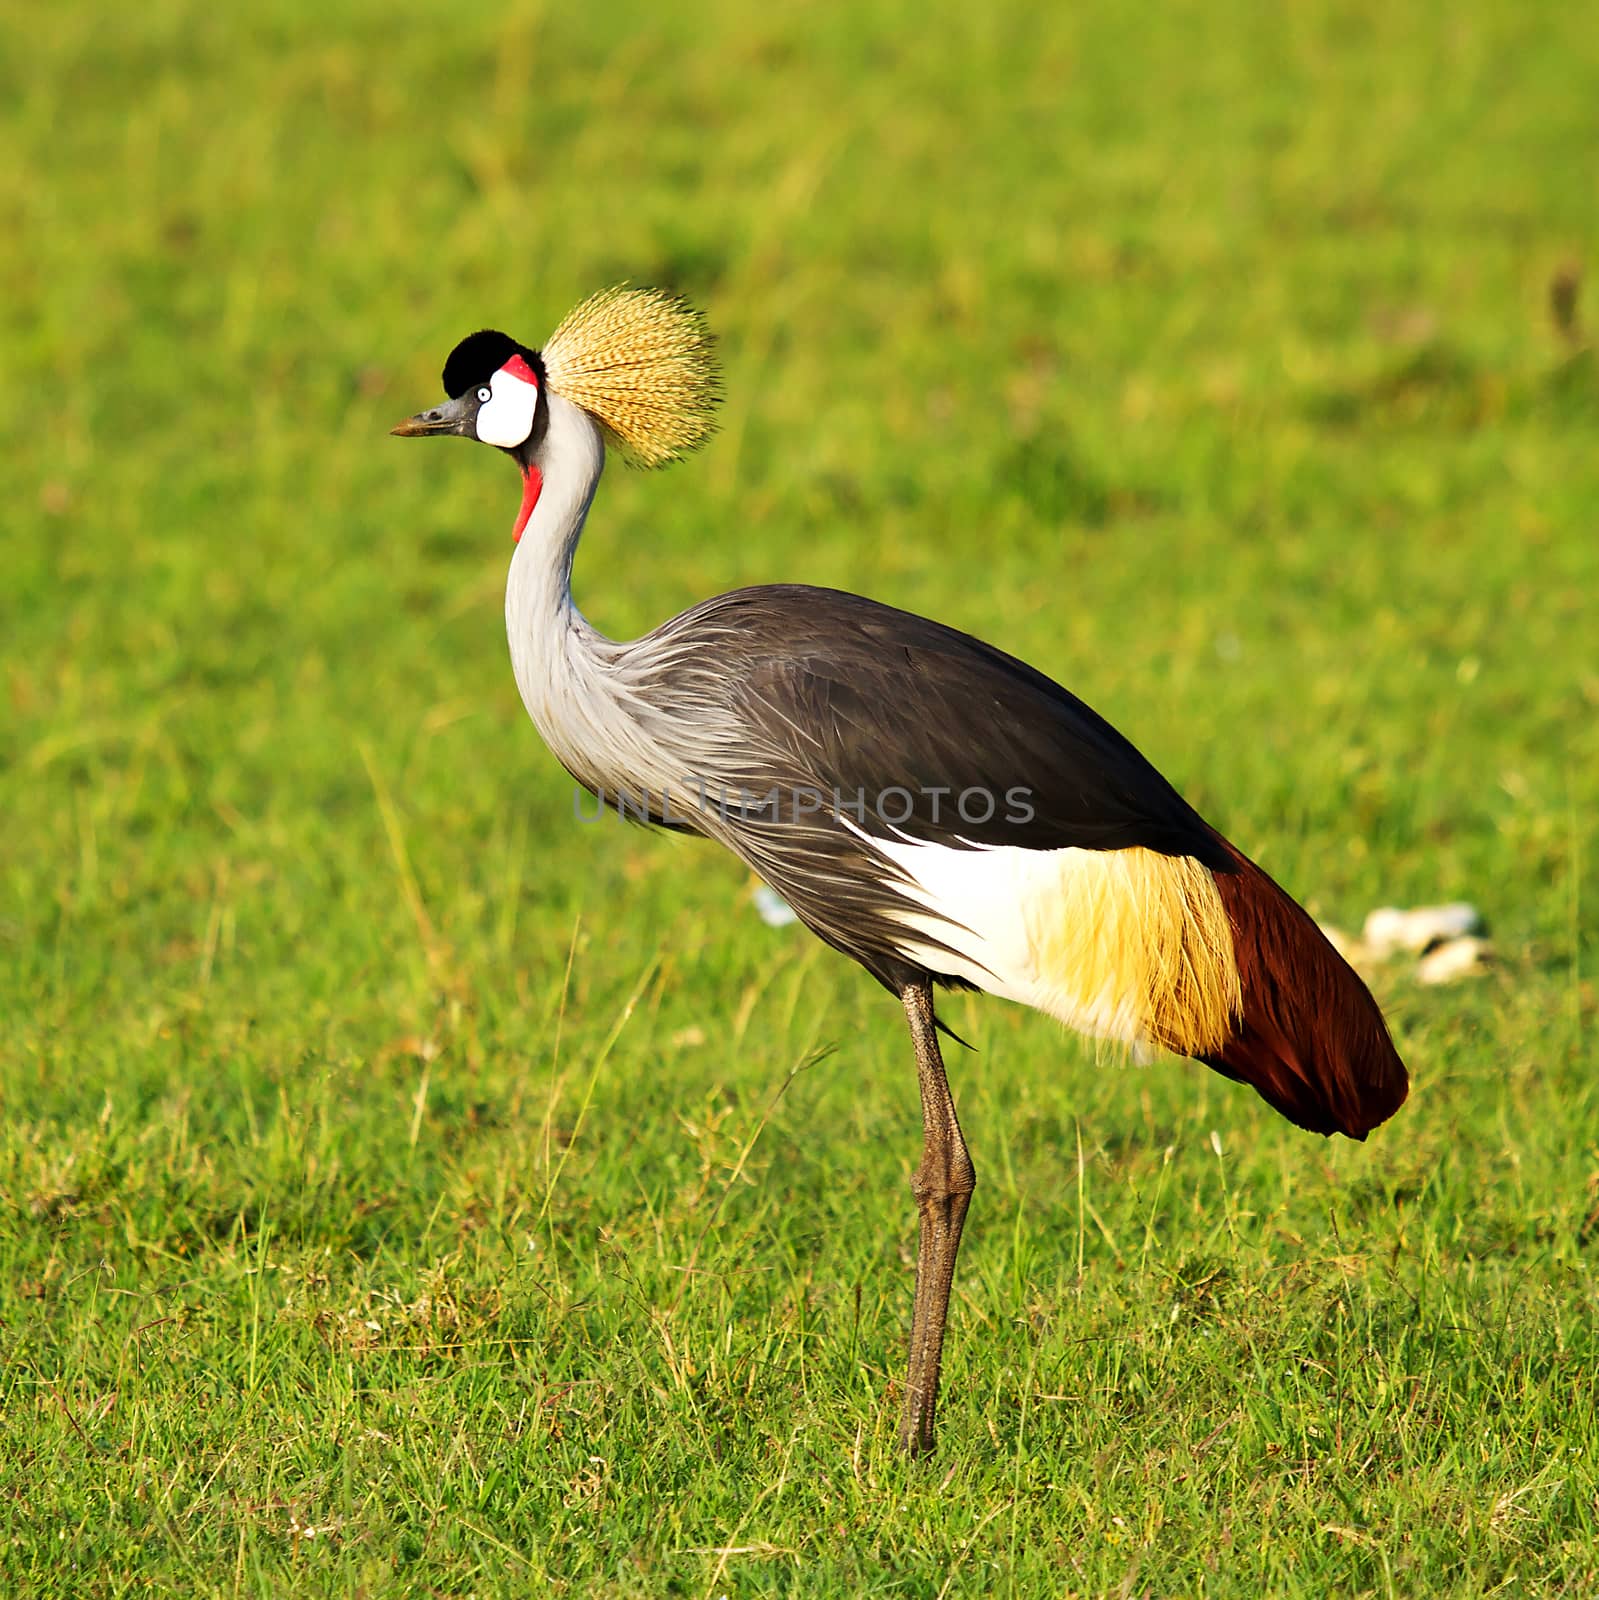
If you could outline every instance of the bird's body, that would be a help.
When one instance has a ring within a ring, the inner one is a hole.
[[[609,410],[646,362],[615,331],[618,304],[635,326],[651,307],[600,296],[586,332],[581,307],[538,356],[500,335],[475,335],[456,352],[455,406],[411,420],[404,432],[465,431],[462,391],[478,383],[479,434],[518,457],[526,484],[505,603],[516,682],[528,712],[554,754],[581,785],[627,815],[718,839],[785,897],[804,923],[903,998],[917,1052],[926,1142],[916,1188],[923,1229],[904,1434],[911,1448],[930,1447],[945,1307],[973,1176],[933,1032],[932,985],[970,986],[1033,1006],[1090,1035],[1191,1056],[1253,1086],[1282,1114],[1313,1131],[1362,1137],[1403,1102],[1407,1079],[1374,1000],[1300,907],[1198,815],[1124,737],[1074,696],[1017,659],[956,630],[848,593],[789,585],[747,588],[703,602],[631,643],[604,639],[573,604],[572,559],[603,465],[608,432],[648,458],[656,406],[676,428],[668,454],[698,440],[682,409],[696,376],[668,368],[644,410]],[[708,360],[676,324],[650,334],[679,360],[687,347],[708,386]],[[527,407],[526,440],[509,440],[518,406]],[[686,314],[655,296],[663,316]]]

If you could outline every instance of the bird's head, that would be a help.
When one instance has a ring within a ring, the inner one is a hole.
[[[462,340],[449,355],[441,377],[448,401],[405,420],[391,431],[397,436],[408,437],[454,435],[479,440],[518,455],[529,451],[548,422],[547,375],[541,355],[496,330],[481,330]]]
[[[494,445],[519,461],[526,488],[515,535],[519,538],[543,482],[552,399],[581,408],[631,464],[646,467],[664,466],[703,443],[713,430],[719,385],[712,340],[699,313],[677,297],[658,290],[617,287],[593,295],[569,313],[539,352],[494,329],[470,334],[452,350],[441,376],[448,400],[401,422],[392,432],[401,437],[456,435]]]

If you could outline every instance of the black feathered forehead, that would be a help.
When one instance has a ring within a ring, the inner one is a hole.
[[[447,395],[455,400],[469,389],[489,382],[493,375],[515,355],[520,355],[537,376],[541,390],[545,384],[545,371],[540,355],[499,330],[481,330],[464,338],[450,354],[443,369],[442,382]]]

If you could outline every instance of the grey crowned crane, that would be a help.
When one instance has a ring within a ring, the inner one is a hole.
[[[578,782],[609,805],[724,843],[790,903],[802,922],[901,998],[916,1055],[924,1144],[912,1183],[920,1226],[901,1443],[915,1454],[932,1448],[947,1303],[975,1175],[941,1058],[934,985],[975,988],[1034,1007],[1091,1036],[1193,1057],[1256,1091],[1300,1128],[1362,1139],[1405,1101],[1408,1079],[1373,996],[1294,900],[1198,815],[1120,733],[1069,692],[1012,656],[956,630],[848,593],[794,585],[749,587],[705,601],[631,643],[608,640],[575,607],[570,586],[574,554],[610,446],[641,466],[665,465],[709,436],[718,387],[710,339],[698,314],[660,291],[609,289],[572,310],[540,352],[494,330],[471,334],[452,351],[442,372],[447,401],[398,425],[399,436],[456,435],[494,445],[516,461],[524,482],[505,599],[510,651],[521,699],[551,751]]]

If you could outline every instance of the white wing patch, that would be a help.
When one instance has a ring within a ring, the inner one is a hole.
[[[901,913],[908,935],[899,953],[933,971],[963,978],[986,991],[1039,1009],[1083,1033],[1125,1044],[1139,1052],[1158,1047],[1193,1055],[1219,1047],[1241,1005],[1230,925],[1212,876],[1200,862],[1137,848],[1097,851],[1069,848],[1045,851],[1009,846],[955,847],[903,837],[867,841],[906,875],[910,881],[885,880],[894,890],[927,908],[928,915]]]
[[[535,419],[538,394],[537,385],[520,378],[502,368],[494,374],[490,382],[491,398],[480,406],[476,420],[477,437],[480,441],[505,448],[513,448],[525,442],[531,433]]]

